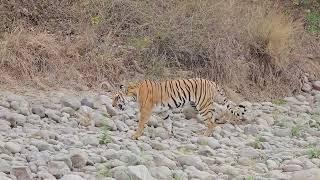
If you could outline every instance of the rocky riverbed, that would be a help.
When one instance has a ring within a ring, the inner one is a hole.
[[[204,124],[194,117],[188,108],[183,111],[175,111],[169,120],[163,120],[155,113],[145,129],[144,134],[139,140],[132,140],[131,136],[137,126],[137,110],[136,105],[133,101],[125,111],[120,112],[111,107],[111,94],[106,93],[102,95],[91,92],[72,92],[64,90],[44,92],[40,91],[25,91],[24,93],[12,92],[4,90],[0,91],[0,180],[14,179],[79,180],[85,179],[150,180],[154,179],[165,180],[176,180],[199,179],[204,180],[219,179],[223,180],[236,179],[269,179],[320,180],[320,81],[311,83],[306,81],[303,88],[305,92],[294,97],[288,97],[270,102],[243,102],[249,109],[250,118],[246,121],[239,123],[225,123],[216,127],[212,137],[205,137],[197,135],[206,128]]]

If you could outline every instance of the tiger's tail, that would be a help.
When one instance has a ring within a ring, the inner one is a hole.
[[[225,107],[226,110],[235,116],[241,119],[245,119],[244,118],[247,112],[247,107],[241,104],[237,105],[235,105],[235,103],[228,99],[222,89],[218,85],[217,87],[218,95],[222,98],[222,102],[221,105]]]

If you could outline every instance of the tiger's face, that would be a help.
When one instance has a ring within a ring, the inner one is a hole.
[[[123,111],[125,106],[125,100],[123,96],[122,92],[116,92],[113,97],[112,104],[113,107],[116,107]]]
[[[124,110],[126,105],[126,99],[123,97],[126,96],[132,97],[132,100],[136,101],[137,91],[137,85],[135,84],[129,84],[128,87],[125,88],[124,85],[120,85],[120,90],[116,92],[113,96],[112,106],[115,107],[119,108],[120,110]]]

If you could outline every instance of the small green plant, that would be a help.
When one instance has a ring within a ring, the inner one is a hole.
[[[320,33],[320,11],[311,10],[311,11],[307,13],[306,17],[307,23],[307,30],[312,33]]]
[[[183,180],[183,179],[182,175],[178,174],[174,174],[172,180]]]
[[[276,110],[272,111],[272,116],[274,120],[278,120],[279,118],[280,113],[279,110]]]
[[[311,114],[311,119],[313,119],[317,121],[320,121],[320,113],[318,112],[314,113]]]
[[[318,148],[312,147],[309,151],[309,156],[310,160],[312,158],[320,158],[320,149]]]
[[[262,149],[263,147],[262,148],[262,143],[260,143],[264,141],[263,140],[261,137],[257,137],[254,142],[253,144],[253,148],[258,149]]]
[[[91,24],[93,25],[97,25],[101,23],[102,19],[102,17],[98,15],[96,16],[91,17]]]
[[[206,140],[202,140],[204,141],[200,141],[199,144],[204,146],[208,145],[208,141]]]
[[[107,144],[111,142],[111,139],[109,134],[108,133],[109,130],[108,129],[104,129],[103,131],[102,129],[102,132],[100,136],[99,143],[100,144]]]
[[[301,134],[301,126],[297,125],[293,127],[292,126],[291,132],[292,136],[299,137]]]
[[[111,173],[109,168],[107,166],[103,165],[98,168],[98,172],[97,173],[98,177],[111,177]]]
[[[248,180],[254,180],[254,177],[253,176],[249,176],[245,179]]]
[[[178,147],[177,150],[182,154],[192,154],[193,153],[192,150],[188,149],[185,147]]]
[[[288,102],[282,99],[276,99],[271,102],[274,104],[275,104],[279,106],[283,105],[287,103]]]

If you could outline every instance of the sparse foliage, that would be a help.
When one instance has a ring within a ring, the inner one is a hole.
[[[312,147],[313,148],[309,149],[308,153],[309,151],[309,158],[320,158],[320,149]]]
[[[301,129],[302,131],[301,126],[297,125],[293,127],[292,126],[291,132],[292,136],[299,137],[301,134]]]
[[[302,56],[306,54],[315,53],[320,44],[313,38],[301,38],[300,21],[294,20],[291,10],[285,13],[281,6],[275,7],[273,1],[258,1],[254,2],[227,0],[206,0],[197,2],[190,0],[173,1],[169,0],[134,1],[128,0],[89,0],[54,2],[43,0],[39,0],[32,3],[13,1],[5,1],[1,7],[3,20],[0,25],[0,73],[3,78],[0,83],[15,82],[29,84],[29,83],[47,86],[63,86],[80,88],[87,87],[93,88],[103,81],[107,81],[112,84],[125,80],[146,78],[154,78],[158,79],[201,76],[229,86],[232,89],[241,90],[242,95],[252,98],[261,97],[262,94],[270,97],[288,95],[295,90],[300,91],[299,77],[301,71],[307,69],[316,75],[320,75],[318,66],[308,61],[303,63],[300,59],[292,58],[296,53]],[[307,17],[310,27],[316,30],[317,18],[316,11],[312,9]],[[303,46],[299,46],[300,41],[310,44],[306,52]],[[309,4],[299,1],[300,4]]]

